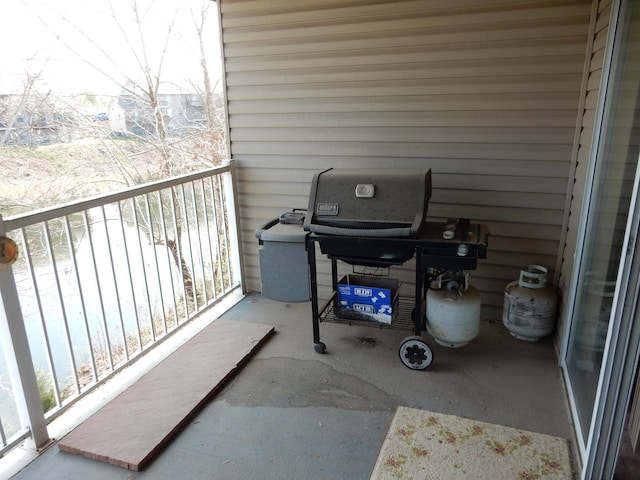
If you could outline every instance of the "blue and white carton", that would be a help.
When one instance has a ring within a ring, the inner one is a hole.
[[[399,283],[397,279],[376,276],[351,274],[343,277],[338,284],[338,302],[337,315],[342,318],[354,320],[360,320],[373,321],[390,325],[397,315],[399,302],[398,287]]]

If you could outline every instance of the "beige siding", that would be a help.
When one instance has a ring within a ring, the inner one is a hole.
[[[574,182],[571,193],[570,211],[566,241],[566,247],[563,254],[560,280],[559,285],[563,293],[568,293],[574,264],[573,260],[578,241],[577,237],[584,198],[588,164],[591,152],[591,145],[595,124],[597,101],[599,92],[611,10],[611,0],[601,0],[593,7],[598,10],[593,19],[592,39],[588,67],[587,89],[585,97],[583,114],[579,118],[581,133],[579,138]],[[562,312],[566,311],[567,305],[563,302],[560,308]],[[561,323],[565,321],[564,314],[560,316]],[[568,295],[562,295],[564,301]]]
[[[473,283],[482,291],[485,315],[500,318],[504,288],[528,263],[541,263],[555,270],[563,236],[567,187],[575,162],[574,144],[591,16],[590,0],[506,0],[495,2],[464,0],[367,1],[363,0],[220,0],[232,157],[237,161],[240,214],[248,289],[260,290],[255,227],[289,208],[306,206],[310,180],[315,172],[330,167],[430,166],[433,177],[433,195],[429,208],[430,218],[465,217],[487,224],[492,233],[489,256],[473,275]],[[411,284],[411,274],[407,267],[396,274]],[[327,282],[327,264],[321,266],[320,281]]]

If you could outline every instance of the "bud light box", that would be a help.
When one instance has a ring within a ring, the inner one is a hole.
[[[384,277],[351,274],[343,277],[338,284],[338,298],[337,315],[341,318],[356,320],[374,321],[390,325],[397,315],[399,302],[398,288],[399,284],[398,280]]]

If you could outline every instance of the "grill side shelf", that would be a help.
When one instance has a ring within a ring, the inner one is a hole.
[[[342,318],[337,315],[334,309],[334,302],[338,293],[334,291],[329,298],[320,305],[319,312],[319,322],[335,323],[353,326],[359,326],[374,327],[382,329],[390,329],[408,331],[413,331],[414,327],[412,319],[412,311],[414,304],[414,299],[410,297],[400,296],[399,301],[399,309],[397,317],[395,317],[390,325],[374,321],[362,320],[357,320]]]

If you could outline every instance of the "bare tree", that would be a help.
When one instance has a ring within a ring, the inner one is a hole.
[[[108,62],[103,64],[96,58],[89,58],[80,50],[79,45],[69,40],[58,32],[54,32],[58,40],[81,61],[114,83],[125,93],[135,98],[137,103],[148,106],[153,113],[155,141],[149,140],[161,155],[164,162],[162,174],[170,176],[176,173],[164,118],[159,99],[159,95],[166,52],[172,38],[172,32],[177,13],[177,6],[174,10],[167,25],[167,30],[156,61],[153,66],[149,58],[149,48],[144,29],[145,16],[156,2],[152,0],[142,12],[138,0],[131,0],[130,7],[135,25],[134,31],[128,30],[120,20],[112,2],[107,2],[114,26],[119,30],[122,39],[128,47],[128,54],[134,58],[138,69],[133,75],[120,67],[120,62],[109,53],[91,32],[83,30],[61,13],[55,12],[68,27],[94,48],[100,58]],[[49,25],[40,12],[33,12],[44,25]],[[104,67],[108,64],[109,68]]]
[[[179,4],[175,5],[166,17],[165,30],[161,40],[149,41],[145,28],[155,10],[161,3],[157,1],[129,0],[127,18],[132,21],[132,29],[125,25],[125,19],[113,0],[108,2],[108,15],[127,50],[118,52],[119,57],[125,54],[132,58],[136,66],[135,72],[126,71],[120,58],[114,58],[99,41],[100,37],[79,27],[63,14],[55,12],[71,32],[83,40],[77,43],[55,31],[57,39],[79,59],[118,86],[125,96],[129,97],[134,104],[139,105],[140,118],[136,120],[144,124],[140,134],[148,148],[156,152],[162,160],[157,175],[161,177],[172,176],[185,170],[185,163],[180,161],[181,157],[191,159],[199,153],[185,152],[185,139],[171,137],[167,127],[167,120],[161,99],[161,88],[166,67],[165,63],[169,46],[175,39],[174,30]],[[210,146],[215,143],[205,138],[218,121],[215,115],[214,97],[206,61],[203,37],[208,9],[208,0],[204,0],[197,23],[196,15],[192,12],[199,43],[206,109],[206,125],[191,143],[202,148],[203,144]],[[154,239],[156,243],[164,243],[171,253],[177,266],[181,271],[187,292],[193,297],[191,273],[181,254],[181,239],[185,220],[180,215],[176,220],[175,237],[166,240]],[[85,48],[89,44],[93,49],[96,55],[87,59]],[[45,26],[49,24],[41,12],[33,12]],[[151,128],[147,128],[146,112],[149,112]],[[178,204],[178,195],[174,192],[174,202]]]
[[[18,95],[19,102],[14,106],[12,106],[8,98],[5,107],[5,111],[3,116],[8,119],[5,123],[5,129],[1,138],[0,139],[0,148],[6,145],[12,132],[14,131],[17,119],[22,115],[31,97],[31,94],[35,84],[39,77],[39,74],[31,74],[27,73],[23,85],[23,89]]]
[[[177,8],[175,9],[167,27],[167,32],[159,59],[154,70],[149,63],[148,47],[143,28],[144,12],[142,15],[137,1],[133,0],[131,4],[137,30],[139,51],[135,46],[128,33],[123,28],[121,23],[116,21],[116,24],[135,57],[144,78],[142,89],[152,111],[155,122],[155,132],[159,140],[157,146],[164,162],[164,170],[162,174],[170,176],[176,172],[172,160],[172,152],[170,147],[164,118],[159,99],[159,91],[161,83],[161,78],[166,52],[170,42],[171,36],[177,13]],[[108,2],[113,18],[117,19],[112,2]],[[152,8],[153,2],[147,7]]]
[[[209,13],[210,3],[206,2],[201,4],[201,8],[198,13],[194,12],[193,6],[190,6],[190,12],[197,36],[201,70],[202,68],[204,91],[205,103],[207,122],[209,126],[213,126],[216,122],[214,100],[206,53],[204,42],[204,33],[207,17]]]

